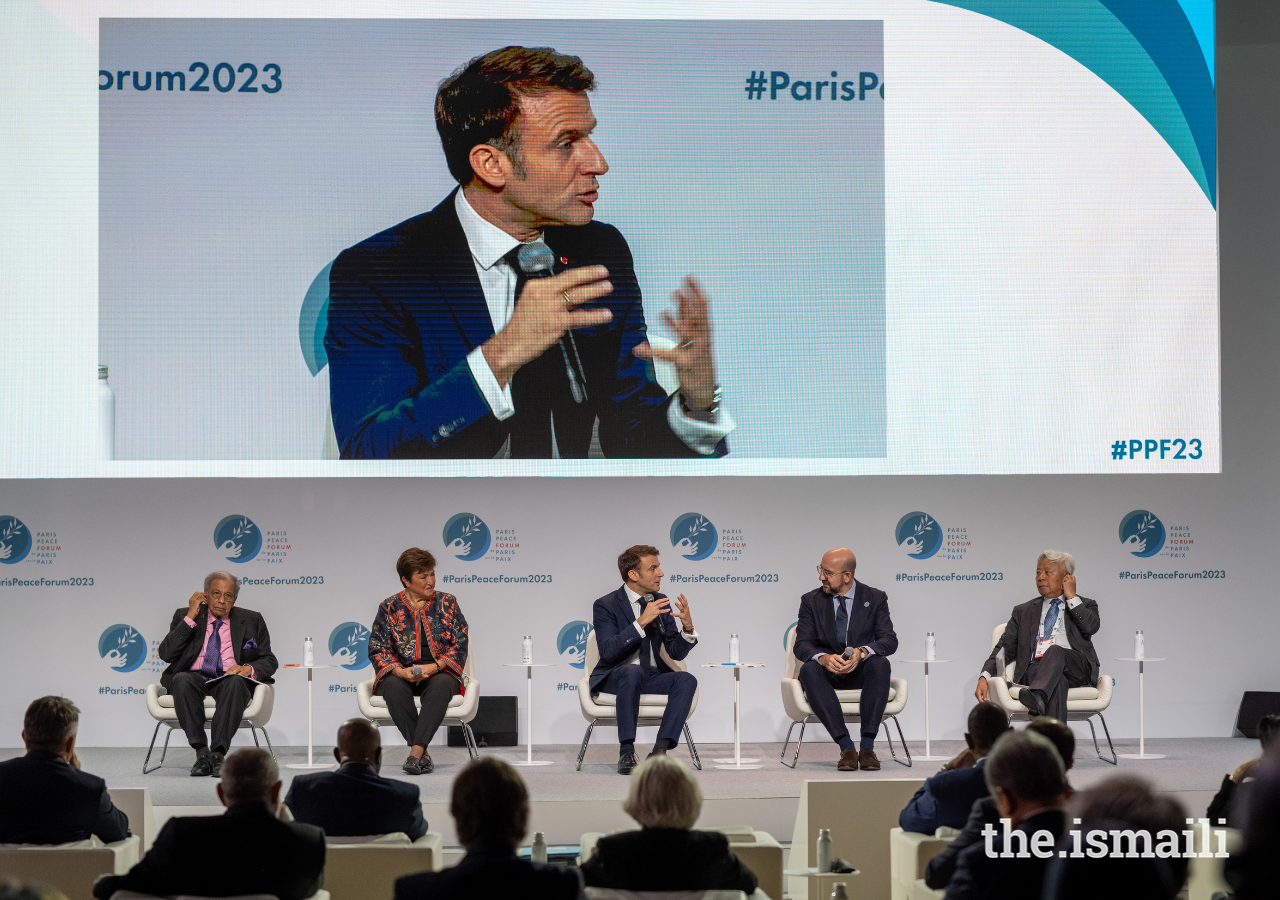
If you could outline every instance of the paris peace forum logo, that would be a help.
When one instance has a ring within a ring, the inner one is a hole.
[[[443,539],[446,553],[454,555],[458,559],[469,562],[480,559],[487,551],[491,544],[491,533],[484,521],[474,514],[465,512],[454,515],[446,522],[443,532]]]
[[[359,622],[344,622],[333,629],[328,640],[329,653],[338,665],[347,670],[356,671],[369,666],[368,646],[370,635],[370,629]]]
[[[913,511],[903,516],[899,521],[895,530],[895,541],[913,559],[922,560],[930,558],[937,553],[943,542],[942,530],[936,519],[921,511]]]
[[[0,563],[9,564],[15,564],[25,559],[32,547],[33,543],[31,532],[26,525],[14,516],[0,516]]]
[[[594,628],[590,623],[575,619],[562,627],[557,638],[557,649],[560,656],[569,666],[578,669],[584,669],[586,656],[586,646],[588,637]]]
[[[1119,537],[1123,548],[1136,557],[1145,558],[1154,556],[1163,548],[1166,540],[1165,526],[1157,516],[1146,510],[1135,510],[1123,517],[1119,527]]]
[[[141,666],[147,657],[148,651],[147,642],[137,629],[127,624],[116,624],[109,627],[101,634],[98,644],[99,655],[113,671],[121,673],[133,672]]]
[[[670,541],[675,550],[687,560],[700,561],[710,556],[718,546],[719,536],[714,524],[705,516],[698,513],[690,512],[679,516],[673,523],[670,530]]]
[[[263,540],[260,528],[247,517],[242,515],[230,515],[220,520],[214,530],[213,540],[216,548],[228,561],[239,563],[249,562],[257,556],[262,547]]]

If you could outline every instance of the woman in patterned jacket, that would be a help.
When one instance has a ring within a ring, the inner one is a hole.
[[[374,693],[385,698],[390,715],[411,749],[402,769],[411,775],[432,773],[434,764],[426,748],[440,726],[451,698],[459,693],[468,651],[468,626],[453,595],[435,591],[435,559],[432,553],[413,547],[401,553],[395,568],[405,589],[381,602],[369,640],[369,656],[376,670]],[[414,696],[421,697],[421,712],[415,708]]]

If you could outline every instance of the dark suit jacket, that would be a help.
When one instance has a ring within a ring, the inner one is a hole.
[[[1059,810],[1051,810],[1032,816],[1013,830],[1027,833],[1028,858],[993,858],[986,855],[985,838],[961,852],[956,870],[947,888],[945,900],[1039,900],[1045,872],[1050,860],[1030,853],[1031,835],[1042,829],[1053,834],[1055,846],[1065,829],[1065,815]],[[999,834],[993,842],[993,848],[997,853],[1003,850],[1003,826],[996,825]],[[1020,849],[1015,843],[1014,850]]]
[[[973,845],[982,841],[982,830],[988,824],[999,827],[999,813],[994,798],[989,795],[974,802],[972,806],[967,820],[959,835],[942,851],[931,859],[926,866],[925,881],[927,886],[936,890],[946,888],[954,873],[961,852]]]
[[[932,834],[941,826],[963,828],[976,801],[990,795],[984,778],[985,760],[983,756],[974,766],[940,772],[927,779],[900,814],[899,824],[905,831]]]
[[[981,670],[989,676],[996,675],[996,655],[1001,647],[1005,648],[1005,662],[1017,661],[1015,676],[1021,679],[1034,659],[1040,622],[1041,605],[1044,598],[1038,597],[1015,606],[1002,636]],[[1100,620],[1096,601],[1080,596],[1081,603],[1073,608],[1067,607],[1065,617],[1066,635],[1072,649],[1082,652],[1091,663],[1090,683],[1096,683],[1099,676],[1099,660],[1091,638],[1100,628]]]
[[[852,603],[847,646],[859,647],[867,646],[878,655],[889,656],[896,651],[898,644],[889,613],[886,593],[857,581]],[[808,661],[817,653],[841,653],[846,645],[836,633],[835,613],[832,595],[819,588],[802,595],[798,615],[794,653],[799,660]]]
[[[320,772],[298,776],[293,779],[285,801],[297,821],[320,827],[328,836],[359,836],[404,832],[414,841],[427,832],[427,825],[424,819],[418,786],[382,777],[372,766],[359,763],[346,763],[335,772]]]
[[[516,413],[501,423],[494,417],[466,362],[466,355],[494,335],[491,318],[452,194],[431,211],[403,222],[344,251],[332,265],[325,345],[330,369],[331,411],[341,458],[492,458],[511,434],[513,456],[550,458],[549,410],[554,412],[555,433],[561,457],[586,457],[597,415],[602,452],[608,457],[694,457],[698,455],[673,434],[665,417],[671,399],[657,382],[652,364],[633,355],[634,347],[647,339],[640,291],[627,242],[615,227],[594,221],[584,226],[548,228],[543,239],[555,253],[558,270],[599,264],[607,267],[614,292],[587,307],[611,309],[611,323],[573,332],[586,381],[587,402],[576,404],[570,395],[562,351],[556,344],[519,371],[511,384]],[[715,455],[728,453],[723,440]]]
[[[252,665],[258,682],[273,683],[272,674],[278,669],[278,662],[271,650],[269,632],[261,615],[254,611],[233,606],[229,616],[234,659],[238,665]],[[175,611],[169,632],[159,645],[157,652],[161,659],[169,664],[160,679],[162,686],[169,688],[176,672],[189,670],[202,650],[210,611],[206,604],[197,615],[194,629],[185,623],[188,607],[181,607]]]
[[[540,864],[518,859],[511,847],[499,848],[473,847],[457,866],[437,872],[425,872],[399,877],[395,884],[394,900],[454,900],[458,898],[520,898],[524,900],[578,900],[584,896],[581,874],[577,869]]]
[[[611,670],[624,663],[642,642],[651,646],[653,657],[660,672],[673,671],[661,658],[657,644],[664,645],[671,660],[683,660],[696,644],[697,640],[690,642],[681,636],[682,625],[669,611],[661,613],[646,629],[646,635],[642,638],[634,626],[636,619],[624,586],[596,600],[593,605],[593,623],[600,659],[590,676],[589,685],[593,694]],[[664,599],[667,595],[657,591],[653,596],[655,600]]]
[[[0,763],[0,843],[56,844],[87,839],[91,835],[96,835],[105,843],[122,840],[130,835],[127,817],[113,805],[103,779],[77,769],[52,752],[34,749],[23,756]]]
[[[627,832],[601,838],[597,846],[597,853],[581,866],[587,886],[640,891],[739,890],[750,895],[757,887],[757,876],[730,851],[727,837],[721,833],[669,828],[646,828],[637,832]]]
[[[216,897],[258,893],[275,895],[280,900],[302,900],[314,894],[322,885],[325,856],[324,833],[313,825],[281,822],[264,803],[243,803],[230,808],[221,816],[176,817],[169,820],[158,834],[150,852],[125,875],[104,877],[94,886],[94,897],[107,900],[117,889],[163,896],[181,894]]]

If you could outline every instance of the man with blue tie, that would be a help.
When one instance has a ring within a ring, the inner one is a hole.
[[[592,697],[605,692],[616,696],[616,715],[620,746],[618,773],[627,775],[639,764],[634,745],[641,694],[666,694],[668,699],[652,754],[664,754],[676,745],[688,715],[697,686],[696,677],[687,671],[674,671],[661,657],[663,647],[671,660],[684,660],[697,642],[688,601],[682,593],[678,596],[673,616],[668,597],[658,591],[663,576],[656,546],[638,545],[626,549],[618,558],[618,569],[625,582],[621,588],[594,601],[593,622],[600,659],[589,679]]]
[[[842,547],[828,551],[817,568],[821,587],[802,595],[793,652],[804,663],[798,675],[809,704],[841,749],[838,771],[877,770],[881,767],[873,748],[888,698],[891,670],[888,657],[896,651],[898,642],[890,619],[886,593],[855,580],[856,558],[850,549]],[[860,744],[855,744],[849,734],[836,690],[860,690]]]
[[[1047,549],[1037,558],[1036,582],[1040,597],[1015,606],[1003,634],[981,671],[975,695],[979,701],[986,701],[988,694],[987,678],[997,675],[996,658],[1003,648],[1005,662],[1016,661],[1014,675],[1022,688],[1017,699],[1035,716],[1046,715],[1065,722],[1067,718],[1067,696],[1069,688],[1093,686],[1099,677],[1099,661],[1091,639],[1101,626],[1096,601],[1076,595],[1075,562],[1071,554]]]

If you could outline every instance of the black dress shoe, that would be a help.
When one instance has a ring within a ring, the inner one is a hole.
[[[221,768],[225,759],[225,754],[214,751],[209,755],[209,761],[211,770],[209,774],[215,778],[220,778],[221,772]]]
[[[1028,688],[1024,688],[1019,693],[1019,700],[1030,712],[1031,716],[1036,717],[1045,715],[1045,705],[1043,700],[1039,691],[1032,690]]]
[[[622,750],[620,754],[617,769],[618,774],[628,775],[640,764],[634,750]]]
[[[213,774],[212,761],[209,751],[206,749],[197,749],[197,758],[190,771],[190,776],[209,776]]]
[[[664,748],[662,749],[655,748],[647,755],[646,759],[650,758],[657,755],[667,755],[668,750]]]
[[[431,774],[434,770],[434,762],[427,752],[424,756],[419,759],[418,766],[420,774]]]
[[[409,755],[402,767],[405,773],[413,776],[423,774],[421,767],[420,768],[421,758]]]

